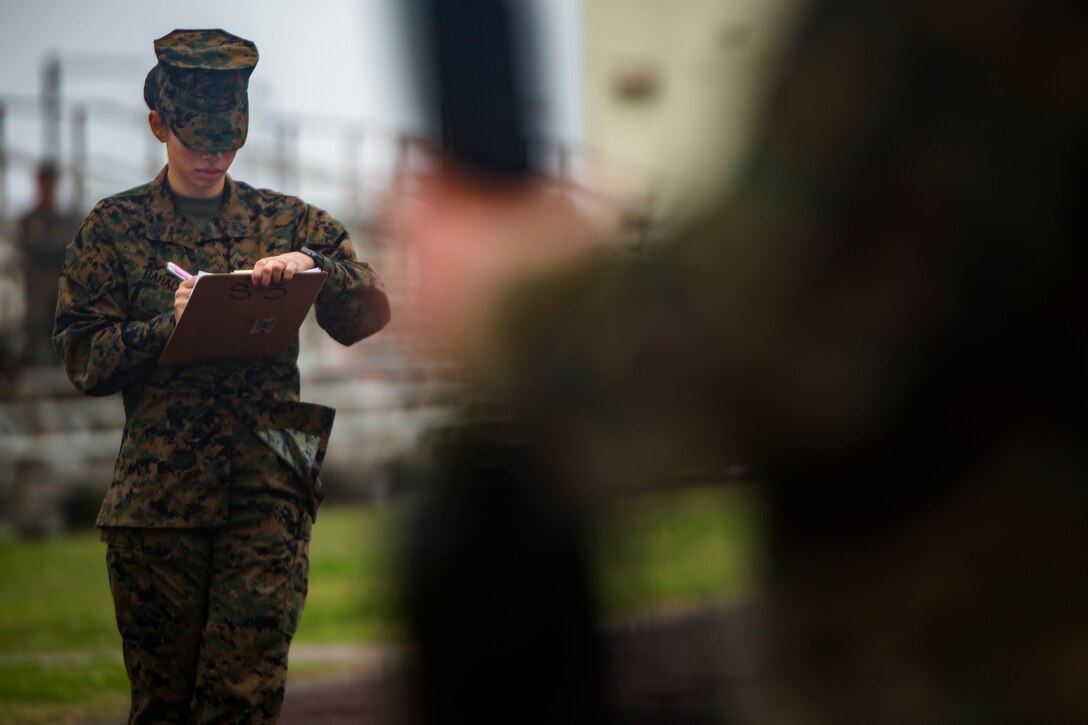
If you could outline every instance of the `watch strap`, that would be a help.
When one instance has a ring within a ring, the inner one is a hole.
[[[311,249],[307,247],[302,247],[298,250],[312,259],[317,269],[323,269],[325,261],[324,257]]]

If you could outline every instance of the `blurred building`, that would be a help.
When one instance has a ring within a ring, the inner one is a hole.
[[[735,171],[748,138],[752,112],[758,105],[760,91],[777,56],[797,3],[790,0],[677,0],[667,3],[650,0],[583,0],[586,143],[592,163],[592,185],[624,199],[648,195],[647,203],[682,209],[699,198],[699,193]]]

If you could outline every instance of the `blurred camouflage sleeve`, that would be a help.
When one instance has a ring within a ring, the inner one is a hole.
[[[328,213],[311,206],[306,221],[300,230],[304,236],[297,246],[306,246],[324,257],[324,268],[330,275],[316,301],[316,315],[318,323],[332,338],[345,345],[350,345],[375,333],[384,327],[390,320],[390,308],[383,284],[377,273],[368,263],[357,261],[351,240],[343,226]]]
[[[91,395],[109,395],[141,379],[152,370],[175,325],[173,309],[142,319],[130,319],[127,280],[113,243],[97,208],[87,219],[66,251],[65,266],[59,281],[58,302],[53,340],[68,377],[81,392]]]

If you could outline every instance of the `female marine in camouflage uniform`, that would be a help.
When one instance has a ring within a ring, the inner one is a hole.
[[[179,284],[165,273],[168,261],[193,271],[225,272],[252,267],[254,285],[278,284],[318,264],[329,276],[315,304],[318,323],[337,341],[349,345],[381,329],[389,319],[388,301],[375,270],[357,261],[345,228],[325,212],[294,198],[232,180],[226,173],[248,130],[247,85],[259,55],[253,43],[220,30],[175,31],[154,42],[158,61],[144,85],[151,130],[167,147],[168,165],[153,182],[107,198],[96,204],[66,252],[54,339],[70,379],[86,395],[122,393],[127,419],[114,477],[98,517],[107,552],[110,581],[132,692],[130,722],[275,722],[283,699],[288,648],[300,616],[307,587],[309,532],[321,494],[318,473],[332,423],[333,410],[299,402],[298,344],[273,361],[159,366],[157,360],[186,305],[194,281]]]

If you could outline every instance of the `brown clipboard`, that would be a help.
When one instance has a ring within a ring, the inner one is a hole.
[[[254,288],[248,273],[218,274],[201,274],[181,317],[158,360],[160,365],[174,365],[232,360],[262,360],[282,356],[294,340],[301,325],[328,275],[325,271],[314,270],[295,274],[290,281]]]

